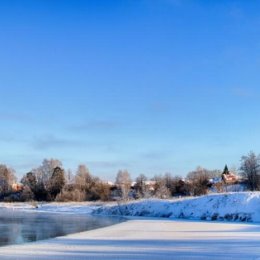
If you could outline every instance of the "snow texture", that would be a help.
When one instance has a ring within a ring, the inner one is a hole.
[[[0,260],[94,260],[151,260],[194,259],[198,260],[205,259],[232,259],[255,260],[260,259],[260,249],[259,245],[260,237],[260,230],[258,225],[251,224],[206,222],[190,221],[179,221],[155,219],[141,219],[137,220],[132,220],[108,227],[57,238],[53,239],[20,245],[9,246],[0,248]]]
[[[105,206],[88,203],[55,203],[38,205],[38,209],[29,204],[15,204],[1,203],[0,207],[7,207],[16,210],[24,210],[29,211],[36,210],[40,212],[56,212],[71,213],[115,215],[158,217],[153,219],[145,218],[131,218],[126,222],[103,228],[52,239],[19,245],[0,247],[0,260],[83,260],[87,259],[104,260],[128,259],[134,260],[183,259],[241,259],[245,260],[249,259],[260,260],[260,228],[258,224],[217,222],[164,219],[168,218],[181,218],[219,220],[251,221],[260,222],[260,193],[254,193],[238,193],[211,195],[196,198],[173,200],[144,200],[120,205],[110,204]]]
[[[95,209],[99,208],[99,207],[104,204],[97,203],[85,202],[80,202],[58,203],[52,202],[54,203],[42,203],[40,202],[38,203],[35,202],[31,204],[29,203],[0,203],[0,208],[5,208],[15,210],[27,211],[28,212],[32,211],[43,212],[55,213],[74,214],[91,214]]]
[[[122,203],[118,203],[118,205],[110,205],[101,207],[94,210],[94,214],[109,215],[134,216],[170,218],[175,219],[208,220],[229,221],[252,222],[260,222],[260,192],[242,192],[240,193],[235,193],[215,194],[192,198],[169,200],[160,200],[156,199],[142,200],[134,202]]]

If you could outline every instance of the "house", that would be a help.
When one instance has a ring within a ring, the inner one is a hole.
[[[238,181],[238,176],[234,173],[229,171],[227,166],[226,164],[222,174],[222,181],[226,184],[236,184]]]
[[[234,173],[230,172],[228,173],[230,174],[222,174],[222,179],[225,184],[234,184],[238,182],[238,178]]]
[[[13,183],[12,186],[12,191],[15,192],[19,192],[23,190],[23,184],[19,183]]]

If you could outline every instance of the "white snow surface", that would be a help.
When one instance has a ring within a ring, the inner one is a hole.
[[[188,198],[184,199],[166,200],[151,199],[125,203],[118,203],[118,205],[109,205],[103,206],[94,210],[94,214],[109,215],[136,216],[152,217],[171,218],[176,218],[198,220],[238,221],[247,222],[260,222],[260,192],[241,192],[239,193],[214,194],[198,197]]]
[[[194,259],[198,260],[205,259],[227,259],[260,260],[260,249],[259,245],[260,237],[260,229],[258,225],[252,224],[187,221],[177,221],[161,219],[143,219],[132,220],[111,226],[95,230],[75,234],[48,240],[12,246],[0,247],[0,259],[3,260],[122,260],[126,259],[131,260],[168,260],[179,259],[183,260]]]
[[[61,203],[39,204],[37,209],[35,205],[20,203],[0,203],[0,208],[10,208],[17,210],[48,212],[78,213],[87,214],[93,213],[97,214],[110,215],[143,216],[142,218],[131,218],[126,222],[107,227],[42,241],[18,245],[0,247],[0,260],[7,260],[83,260],[87,259],[104,260],[126,259],[131,260],[138,260],[207,259],[249,259],[260,260],[260,228],[259,224],[247,223],[235,223],[189,220],[176,220],[164,218],[208,219],[245,221],[260,222],[260,192],[246,192],[244,193],[234,193],[210,195],[201,197],[172,200],[144,200],[122,204],[112,203],[101,205],[90,203]]]
[[[38,203],[34,202],[32,203],[0,203],[0,208],[12,209],[13,210],[30,211],[44,212],[55,213],[78,214],[90,214],[96,209],[103,205],[102,203],[84,202],[75,202],[61,203],[57,202],[49,203],[44,203],[40,202]]]

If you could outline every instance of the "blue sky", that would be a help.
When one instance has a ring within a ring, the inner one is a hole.
[[[199,165],[212,169],[222,169],[224,165],[239,166],[240,157],[250,151],[260,152],[259,123],[260,99],[260,32],[259,1],[185,1],[177,0],[65,1],[24,1],[2,0],[0,4],[0,88],[1,92],[0,113],[0,161],[15,168],[19,177],[39,165],[44,158],[59,158],[65,167],[75,169],[80,162],[86,164],[92,173],[107,179],[113,179],[119,169],[128,169],[133,177],[141,173],[151,176],[168,172],[178,175],[184,175]]]

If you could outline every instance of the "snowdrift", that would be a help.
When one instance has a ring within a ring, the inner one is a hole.
[[[158,217],[165,218],[178,218],[183,219],[206,220],[228,221],[251,222],[260,222],[260,192],[243,192],[239,193],[213,194],[199,197],[173,200],[161,200],[155,199],[141,200],[133,202],[124,203],[112,206],[112,205],[103,206],[93,211],[94,214],[108,215],[133,216]]]

